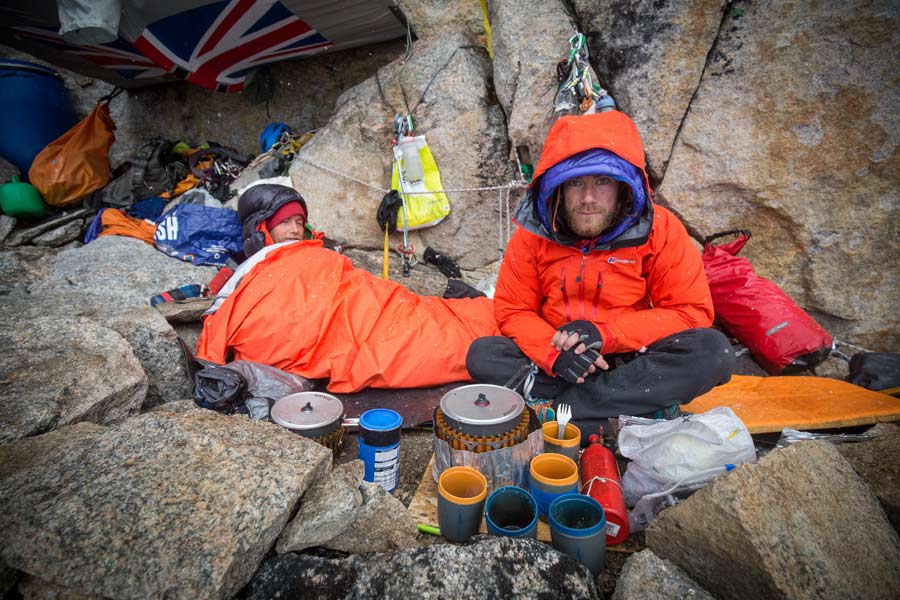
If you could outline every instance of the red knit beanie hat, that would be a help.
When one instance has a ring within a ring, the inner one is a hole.
[[[288,218],[297,215],[302,215],[305,225],[307,218],[306,208],[297,199],[286,203],[280,207],[265,221],[267,229],[271,231],[276,226]]]

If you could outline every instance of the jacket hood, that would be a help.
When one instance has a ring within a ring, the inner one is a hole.
[[[287,203],[298,200],[306,213],[307,207],[304,199],[297,191],[290,187],[274,184],[259,184],[245,191],[238,200],[238,216],[242,223],[242,233],[244,254],[248,257],[267,245],[267,229],[260,230],[260,226],[280,208]]]
[[[548,206],[558,186],[570,178],[586,175],[608,175],[630,187],[635,211],[634,216],[625,219],[588,244],[588,248],[606,249],[638,245],[645,242],[652,226],[653,212],[649,182],[646,174],[643,147],[637,128],[629,117],[617,110],[595,114],[561,117],[553,126],[548,134],[533,180],[516,211],[515,218],[518,224],[531,232],[564,245],[583,246],[585,241],[555,229],[551,223],[553,211]]]

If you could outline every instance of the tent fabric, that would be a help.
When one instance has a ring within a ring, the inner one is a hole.
[[[453,299],[419,296],[396,282],[380,279],[363,270],[354,268],[348,258],[323,247],[321,240],[303,240],[276,247],[248,272],[214,314],[206,317],[198,343],[197,358],[221,364],[236,360],[247,360],[272,366],[311,379],[329,378],[328,391],[347,394],[367,387],[384,388],[424,387],[471,380],[464,364],[467,350],[476,337],[499,335],[493,316],[492,302],[487,298]]]
[[[729,383],[719,386],[681,408],[687,412],[700,413],[722,406],[729,406],[744,423],[751,433],[779,432],[786,428],[804,430],[872,424],[900,419],[900,398],[896,398],[842,381],[823,377],[803,376],[733,376]]]
[[[121,0],[121,13],[117,23],[75,23],[113,39],[106,43],[87,43],[101,39],[60,34],[72,25],[63,13],[65,23],[61,23],[56,0],[8,0],[0,5],[0,40],[57,65],[128,88],[180,79],[214,90],[232,93],[241,90],[254,70],[261,66],[335,50],[357,47],[399,38],[406,34],[406,27],[394,13],[393,0],[347,0],[338,4],[324,0],[157,0],[151,3],[140,0]],[[65,5],[87,4],[78,0],[66,0]]]

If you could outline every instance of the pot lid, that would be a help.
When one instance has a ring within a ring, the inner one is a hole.
[[[500,424],[520,418],[524,409],[525,403],[520,394],[506,387],[484,384],[474,384],[457,388],[444,395],[440,403],[441,412],[447,417],[460,423],[475,425],[493,425]]]
[[[302,392],[283,397],[276,402],[271,410],[271,417],[274,422],[284,427],[295,430],[307,430],[314,429],[328,425],[342,419],[344,412],[343,405],[339,399],[329,394],[318,392]]]

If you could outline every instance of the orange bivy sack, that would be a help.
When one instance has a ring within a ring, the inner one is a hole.
[[[75,203],[108,183],[110,178],[109,151],[115,139],[114,133],[115,125],[110,115],[108,101],[98,103],[90,114],[63,135],[51,142],[36,156],[28,173],[30,182],[37,188],[48,205],[62,207]]]

